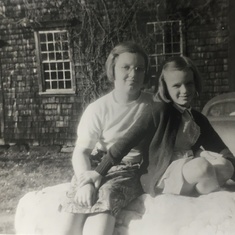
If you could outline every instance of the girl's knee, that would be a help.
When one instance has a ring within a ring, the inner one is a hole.
[[[220,189],[220,186],[217,179],[215,178],[206,178],[198,182],[195,186],[195,188],[199,194],[207,194],[212,192],[217,191]]]
[[[234,167],[230,161],[224,158],[220,158],[215,166],[216,174],[219,182],[221,186],[226,183],[226,181],[230,179],[233,176],[234,172]]]
[[[185,179],[187,182],[192,184],[195,183],[195,184],[206,178],[211,178],[216,177],[215,171],[213,165],[209,163],[206,159],[202,158],[195,158],[185,164],[183,168],[183,175]]]
[[[216,171],[214,166],[208,161],[204,158],[196,158],[187,163],[183,169],[185,171],[183,171],[185,179],[187,182],[192,184],[195,188],[199,194],[207,194],[214,191],[218,190],[220,187],[219,180],[218,182]]]
[[[87,215],[83,214],[78,214],[66,213],[66,215],[64,219],[63,225],[58,234],[59,235],[73,235],[82,234],[84,224],[87,217]]]
[[[116,220],[115,217],[114,217],[108,213],[103,212],[105,213],[100,213],[92,215],[89,216],[86,221],[83,232],[84,235],[88,235],[93,234],[100,235],[113,234],[114,229]]]

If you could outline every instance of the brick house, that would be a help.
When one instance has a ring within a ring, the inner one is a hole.
[[[23,142],[35,145],[54,145],[73,146],[76,136],[76,128],[83,110],[83,95],[81,91],[87,85],[79,70],[80,66],[77,56],[71,56],[74,52],[69,39],[71,22],[66,21],[66,15],[55,15],[54,7],[64,1],[55,0],[45,5],[46,1],[32,0],[1,0],[0,5],[0,129],[0,137],[1,143],[12,143]],[[198,66],[204,80],[204,89],[200,100],[194,105],[199,111],[208,100],[218,94],[235,90],[235,31],[235,4],[233,0],[217,0],[214,8],[210,8],[210,13],[207,18],[198,20],[199,6],[191,1],[181,9],[176,5],[177,1],[165,0],[161,9],[152,9],[153,14],[144,13],[137,16],[141,19],[141,29],[152,42],[151,47],[147,49],[150,55],[152,78],[149,87],[156,84],[156,78],[159,71],[160,62],[167,56],[175,54],[184,54],[192,58]],[[37,12],[40,17],[40,24],[34,23],[29,26],[27,21],[33,18],[33,12]],[[170,17],[175,11],[180,12],[179,16]],[[29,11],[25,11],[31,7],[33,10],[29,18]],[[204,3],[204,13],[208,6]],[[107,0],[108,4],[113,0]],[[87,1],[79,1],[83,4]],[[207,2],[216,2],[212,0]]]

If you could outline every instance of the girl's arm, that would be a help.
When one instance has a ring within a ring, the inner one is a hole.
[[[202,146],[205,150],[214,152],[219,153],[225,149],[227,149],[227,147],[224,143],[223,141],[218,134],[214,129],[207,118],[204,115],[200,114],[201,116],[200,126],[201,130],[201,137],[200,135],[201,140],[201,142],[200,140]]]
[[[72,158],[72,163],[75,175],[76,175],[78,187],[80,188],[85,185],[90,183],[91,184],[97,188],[99,187],[102,177],[101,175],[96,172],[91,170],[91,166],[90,157],[92,150],[90,149],[84,148],[77,146],[75,146],[75,147]]]
[[[78,182],[78,187],[82,187],[82,185],[80,185],[81,174],[84,174],[83,173],[91,170],[91,166],[90,157],[92,151],[99,139],[102,129],[102,123],[100,119],[100,116],[99,107],[98,105],[98,110],[96,110],[97,106],[93,103],[88,106],[82,116],[79,123],[77,131],[78,136],[73,154],[72,159],[72,163],[74,171],[75,174]],[[91,180],[90,182],[86,182],[88,183],[92,183]]]
[[[200,156],[204,154],[207,154],[208,151],[220,154],[225,158],[230,159],[230,158],[235,159],[233,155],[221,138],[212,126],[206,116],[194,110],[192,110],[192,112],[197,124],[200,126],[201,135],[200,135],[199,139],[193,148],[194,152],[195,152],[195,156]]]
[[[219,153],[222,154],[223,157],[226,158],[234,158],[235,159],[231,151],[227,148],[224,149]]]
[[[72,159],[72,163],[75,175],[78,177],[82,172],[89,170],[91,170],[91,166],[90,157],[92,150],[90,149],[84,148],[76,145],[74,149]]]
[[[124,156],[125,156],[129,153],[131,149],[138,145],[142,141],[148,139],[149,141],[145,141],[144,145],[149,145],[150,142],[155,131],[155,126],[153,116],[151,110],[147,109],[126,134],[114,144],[110,148],[107,153],[103,157],[101,163],[96,167],[94,171],[90,171],[82,172],[78,177],[78,182],[80,186],[84,185],[88,183],[93,183],[97,189],[101,181],[103,175],[104,177],[108,171],[111,167],[120,163]]]
[[[146,145],[148,145],[151,139],[155,129],[152,113],[148,112],[143,114],[142,116],[123,137],[110,147],[106,155],[104,155],[101,162],[93,171],[85,171],[81,173],[78,177],[78,182],[80,187],[89,183],[93,183],[97,189],[99,187],[102,177],[105,176],[108,171],[111,167],[120,163],[123,157],[129,153],[131,149],[138,145],[142,140],[146,139],[150,140],[145,142]]]
[[[97,171],[93,170],[90,170],[86,171],[80,174],[78,178],[77,177],[78,186],[81,187],[85,185],[90,183],[93,184],[93,185],[97,190],[100,186],[100,182],[101,184],[102,177]]]
[[[151,107],[149,107],[131,128],[120,140],[111,146],[107,153],[102,159],[101,163],[95,168],[95,171],[100,175],[104,176],[112,166],[119,164],[123,158],[125,156],[129,153],[131,149],[138,145],[141,141],[148,140],[146,139],[151,140],[156,128],[154,122],[154,120]],[[146,141],[145,145],[149,145],[149,141]]]
[[[94,204],[96,196],[96,191],[95,186],[92,182],[88,182],[84,184],[83,185],[79,184],[81,175],[85,172],[91,170],[90,155],[92,151],[91,149],[84,148],[77,146],[75,146],[75,147],[72,158],[72,163],[75,175],[77,179],[78,183],[78,188],[76,194],[74,198],[75,202],[76,202],[82,206],[86,206],[90,207]]]

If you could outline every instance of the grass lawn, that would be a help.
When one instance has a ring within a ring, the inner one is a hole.
[[[29,150],[29,153],[23,146],[13,146],[9,148],[0,147],[0,185],[1,189],[0,194],[0,234],[14,234],[14,216],[17,204],[20,198],[28,192],[42,189],[42,188],[66,182],[69,182],[73,173],[71,162],[71,157],[72,153],[61,153],[59,147],[34,147]]]

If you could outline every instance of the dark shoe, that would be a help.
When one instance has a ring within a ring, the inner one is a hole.
[[[231,178],[234,182],[235,180],[235,157],[229,157],[225,159],[229,160],[231,162],[234,168],[234,172],[232,177]]]

